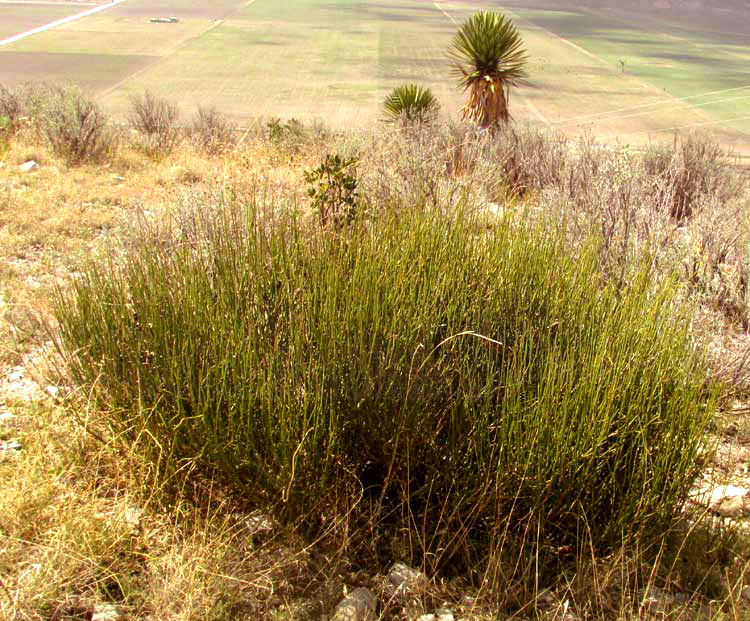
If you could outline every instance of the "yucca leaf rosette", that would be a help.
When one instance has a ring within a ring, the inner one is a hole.
[[[510,87],[521,85],[527,76],[525,69],[527,58],[519,32],[511,20],[501,13],[493,12],[477,12],[462,24],[454,37],[449,53],[454,62],[454,72],[463,88],[469,93],[467,102],[461,111],[464,119],[483,128],[496,128],[501,124],[509,121],[508,99]]]
[[[391,91],[385,99],[383,106],[387,122],[401,122],[405,124],[428,124],[436,119],[440,108],[440,104],[430,89],[412,83],[398,86]]]

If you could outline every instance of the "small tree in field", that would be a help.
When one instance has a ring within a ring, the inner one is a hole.
[[[494,12],[478,12],[466,20],[455,35],[449,52],[455,63],[455,72],[464,90],[468,91],[468,101],[462,109],[463,118],[483,128],[495,129],[502,123],[507,123],[510,118],[508,107],[509,88],[523,83],[526,76],[525,67],[527,56],[517,29],[509,19],[502,14]]]

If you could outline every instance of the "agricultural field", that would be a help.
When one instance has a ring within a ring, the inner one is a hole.
[[[246,119],[256,116],[294,117],[307,121],[318,119],[335,126],[358,127],[373,121],[378,116],[380,101],[394,85],[407,81],[428,83],[448,110],[458,108],[460,99],[449,73],[449,65],[445,53],[454,29],[450,21],[430,3],[390,0],[378,3],[341,1],[288,0],[274,3],[257,2],[235,13],[217,27],[182,47],[175,53],[106,97],[104,101],[114,109],[123,109],[128,94],[148,89],[169,98],[188,92],[195,101],[216,106],[235,117]]]
[[[740,13],[677,11],[640,10],[593,1],[570,10],[565,3],[524,1],[330,0],[220,0],[209,5],[193,0],[128,0],[112,8],[0,48],[0,82],[16,82],[31,78],[52,81],[75,81],[94,91],[108,110],[122,118],[132,94],[148,90],[178,102],[186,113],[200,105],[212,105],[244,123],[259,117],[296,118],[305,122],[320,121],[333,127],[354,128],[370,125],[379,118],[382,99],[393,86],[412,80],[429,86],[443,104],[443,114],[456,117],[462,103],[446,52],[458,24],[476,9],[498,9],[510,14],[520,28],[529,53],[529,82],[512,94],[511,111],[516,121],[544,125],[571,135],[589,131],[601,139],[632,144],[671,137],[674,128],[706,129],[724,144],[744,153],[750,151],[750,83],[744,70],[749,59],[750,21]],[[153,24],[151,18],[170,15],[180,18],[177,24]],[[19,4],[12,14],[32,11],[30,4]],[[51,20],[61,7],[44,5]]]
[[[61,3],[56,5],[48,4],[24,3],[17,2],[9,3],[0,2],[0,40],[7,38],[34,28],[42,26],[50,22],[63,18],[81,11],[80,5],[65,4]]]
[[[507,10],[529,29],[536,29],[548,38],[558,38],[609,69],[608,73],[620,74],[621,82],[639,83],[661,91],[662,104],[645,100],[639,108],[619,99],[614,88],[601,88],[599,93],[589,93],[593,105],[604,96],[611,112],[596,115],[589,113],[568,123],[562,117],[552,116],[555,122],[571,127],[590,127],[594,133],[625,138],[646,132],[659,133],[671,127],[705,127],[726,143],[746,144],[750,135],[750,83],[746,69],[750,56],[750,21],[742,12],[730,23],[725,12],[702,12],[699,18],[696,13],[635,12],[615,9],[558,10],[527,7],[525,2]],[[545,73],[559,73],[562,68],[549,64]],[[586,94],[583,89],[577,88],[578,94]]]

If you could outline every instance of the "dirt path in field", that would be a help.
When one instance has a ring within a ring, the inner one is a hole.
[[[185,40],[178,41],[169,51],[158,57],[152,62],[125,77],[102,91],[97,93],[97,98],[101,99],[107,96],[122,86],[129,81],[143,74],[152,69],[157,65],[163,62],[178,50],[189,42],[204,35],[224,23],[224,19],[218,19],[205,30],[194,37],[191,37]],[[255,1],[251,0],[251,3]]]
[[[35,34],[43,32],[64,24],[74,21],[87,16],[112,7],[128,0],[113,0],[106,4],[96,6],[92,8],[70,16],[52,22],[43,26],[38,27],[0,41],[0,46],[4,46],[21,40]]]
[[[163,62],[178,50],[183,47],[188,43],[207,34],[212,30],[222,25],[229,15],[249,6],[253,4],[256,0],[248,0],[222,19],[217,19],[202,32],[197,35],[186,40],[180,41],[168,52],[164,54],[153,62],[131,74],[102,91],[98,93],[97,97],[101,99],[109,95],[128,82],[152,69],[157,65]],[[225,84],[221,83],[219,90],[225,89]],[[122,2],[126,0],[119,0]]]
[[[437,2],[433,2],[433,3],[437,9],[441,11],[447,18],[455,24],[457,24],[456,20]]]

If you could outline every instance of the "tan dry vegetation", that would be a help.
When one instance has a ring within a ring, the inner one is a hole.
[[[83,395],[63,383],[48,336],[49,302],[56,287],[113,236],[121,235],[140,214],[162,214],[182,190],[222,182],[241,192],[260,180],[269,187],[286,193],[304,165],[296,156],[277,157],[272,150],[245,146],[226,158],[208,159],[185,145],[159,163],[148,159],[135,147],[121,147],[110,163],[69,169],[29,132],[14,139],[0,166],[0,244],[3,269],[0,308],[0,604],[1,619],[60,619],[87,618],[109,600],[131,619],[263,619],[267,609],[303,609],[311,604],[294,602],[304,590],[299,578],[310,576],[304,547],[289,536],[265,533],[262,518],[234,513],[218,491],[207,489],[198,502],[165,506],[148,465],[142,462],[103,426]],[[33,159],[39,166],[23,173],[18,166]]]
[[[156,160],[147,157],[135,138],[125,137],[108,163],[68,168],[28,131],[14,138],[0,168],[0,249],[3,268],[0,323],[0,616],[9,619],[84,619],[110,601],[129,619],[312,619],[331,612],[347,587],[368,586],[381,596],[381,618],[413,619],[448,602],[456,614],[467,619],[497,618],[488,594],[461,581],[430,580],[405,601],[383,585],[382,576],[357,570],[339,549],[314,546],[259,513],[251,513],[210,482],[199,482],[175,501],[158,486],[152,467],[112,435],[87,398],[70,385],[51,348],[49,307],[55,287],[114,239],[124,236],[134,220],[142,216],[157,218],[168,211],[184,191],[208,190],[218,183],[241,195],[260,187],[304,206],[302,172],[318,164],[327,147],[323,140],[292,138],[270,141],[262,130],[244,134],[239,145],[212,159],[185,144]],[[516,570],[527,580],[510,579],[505,595],[517,618],[575,619],[580,618],[744,618],[747,604],[741,590],[748,582],[748,534],[736,524],[720,521],[707,525],[675,525],[677,550],[621,550],[603,559],[592,550],[578,549],[573,571],[561,570],[551,590],[533,591],[534,564]],[[707,476],[737,483],[748,481],[746,444],[750,441],[750,412],[739,405],[717,422],[718,460],[707,465]],[[391,135],[371,146],[362,179],[373,193],[410,192],[410,171],[421,166]],[[748,348],[736,326],[721,327],[720,312],[706,316],[716,327],[718,365],[727,358],[727,350],[741,357]],[[448,146],[440,153],[466,188],[486,171],[460,168],[470,157],[459,152],[464,146]],[[538,207],[539,193],[532,191],[507,203],[520,212]],[[660,585],[684,595],[661,606],[653,558],[658,559]],[[484,199],[503,200],[505,188],[487,184]],[[32,158],[41,165],[28,173],[18,166]],[[344,137],[339,146],[346,149],[364,142]]]

